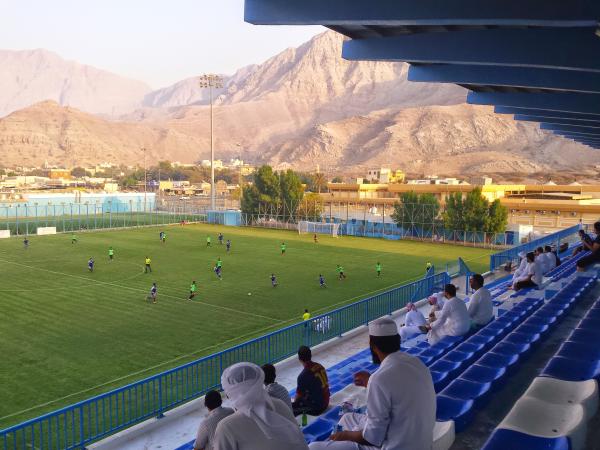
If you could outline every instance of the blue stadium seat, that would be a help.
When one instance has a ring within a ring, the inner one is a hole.
[[[455,431],[459,432],[463,431],[471,420],[475,411],[473,400],[463,400],[441,395],[437,395],[437,412],[436,410],[437,421],[445,422],[446,421],[453,420],[455,424]]]
[[[554,356],[548,363],[539,376],[544,376],[556,378],[568,381],[583,381],[591,379],[600,379],[600,360],[591,360],[587,361],[578,359],[567,358],[560,356]]]
[[[323,441],[327,439],[331,434],[335,425],[335,424],[329,421],[321,419],[318,419],[303,429],[303,434],[304,432],[306,438],[311,435],[313,441]]]
[[[504,367],[493,367],[481,365],[478,362],[470,367],[464,372],[460,376],[460,378],[466,380],[476,382],[485,382],[494,383],[502,379],[506,374],[508,370]],[[498,385],[494,385],[495,388]]]
[[[477,382],[459,378],[458,378],[449,383],[449,384],[440,394],[440,395],[463,400],[479,400],[484,398],[489,392],[492,386],[491,382]]]
[[[561,346],[555,356],[561,356],[566,358],[586,360],[600,359],[600,347],[597,342],[591,342],[585,343],[566,340]]]
[[[505,429],[496,429],[492,434],[481,450],[566,450],[570,450],[569,440],[566,437],[550,438],[539,437],[526,434],[517,431]]]
[[[536,333],[530,333],[519,331],[514,331],[507,336],[503,340],[504,343],[511,343],[519,345],[522,344],[534,344],[540,340],[540,334]]]
[[[497,369],[503,368],[510,372],[512,368],[514,369],[520,358],[519,354],[513,354],[509,353],[503,354],[492,351],[487,353],[483,356],[477,361],[477,365],[480,365]]]
[[[528,343],[519,343],[521,344],[515,343],[501,342],[491,349],[493,352],[502,354],[507,355],[524,355],[531,350],[531,345]]]

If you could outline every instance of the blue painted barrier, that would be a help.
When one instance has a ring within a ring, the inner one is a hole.
[[[424,297],[442,288],[450,279],[447,272],[427,276],[420,280],[387,291],[279,330],[233,347],[161,373],[27,421],[0,431],[0,447],[4,450],[60,450],[83,449],[85,445],[153,417],[161,417],[168,410],[203,395],[208,391],[219,387],[221,371],[236,362],[250,361],[260,365],[280,361],[295,354],[300,345],[314,346],[343,334],[402,308],[417,295]]]
[[[574,235],[581,229],[581,225],[576,225],[571,227],[570,227],[548,235],[514,247],[494,254],[490,256],[490,270],[492,271],[509,261],[518,259],[518,254],[521,252],[530,252],[541,246],[554,244],[559,245],[561,240],[565,239]]]

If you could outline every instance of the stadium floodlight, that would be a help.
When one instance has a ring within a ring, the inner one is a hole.
[[[200,88],[209,90],[210,110],[210,137],[211,159],[211,210],[215,210],[215,191],[214,168],[214,140],[213,136],[214,132],[213,121],[213,89],[219,89],[223,88],[223,79],[220,75],[212,74],[205,74],[199,77],[199,84]]]

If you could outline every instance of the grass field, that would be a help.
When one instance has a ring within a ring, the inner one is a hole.
[[[427,243],[347,237],[337,239],[321,235],[318,244],[313,243],[312,236],[283,231],[202,225],[164,227],[168,234],[166,244],[159,243],[158,228],[78,233],[78,244],[71,244],[70,234],[31,238],[30,248],[24,249],[20,238],[0,241],[0,356],[0,428],[176,366],[300,320],[304,307],[317,314],[423,276],[426,260],[441,266],[462,256],[474,271],[487,268],[489,250]],[[219,230],[233,242],[230,255],[216,241]],[[152,304],[145,299],[153,281],[159,286],[158,303]],[[219,255],[223,261],[223,280],[219,281],[211,269]],[[198,282],[197,297],[192,301],[186,300],[192,279]],[[153,274],[142,273],[145,255],[152,257]],[[337,263],[344,266],[348,278],[343,281],[336,280]],[[89,256],[96,259],[96,270],[90,274],[86,268]],[[324,274],[328,284],[327,289],[319,289],[318,274]],[[378,260],[384,265],[381,278],[376,277],[374,266]],[[278,275],[279,287],[271,288],[270,273]],[[108,262],[108,246],[115,249],[115,261]],[[281,241],[287,242],[287,253],[282,257],[279,248]],[[212,235],[212,248],[206,248],[206,234]]]

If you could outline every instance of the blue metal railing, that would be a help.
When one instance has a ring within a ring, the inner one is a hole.
[[[556,244],[558,249],[560,241],[576,234],[581,229],[581,225],[576,225],[534,240],[494,254],[490,256],[490,270],[494,270],[509,261],[517,259],[520,252],[524,252],[526,253],[534,250],[538,247],[547,245]]]
[[[300,345],[317,345],[402,308],[417,295],[424,297],[440,289],[451,280],[449,275],[444,272],[401,286],[337,309],[304,322],[290,326],[233,347],[100,395],[91,398],[0,431],[0,447],[4,450],[60,450],[83,449],[85,445],[152,417],[161,417],[165,411],[202,395],[212,389],[219,387],[222,370],[232,364],[243,361],[251,361],[259,365],[280,361],[296,353]]]

